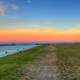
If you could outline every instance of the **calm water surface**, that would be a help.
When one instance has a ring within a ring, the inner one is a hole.
[[[15,53],[21,51],[26,50],[37,46],[39,45],[17,45],[15,46],[0,46],[0,57],[2,57],[13,54],[17,54]]]

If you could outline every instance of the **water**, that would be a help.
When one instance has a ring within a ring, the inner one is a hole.
[[[17,45],[13,46],[0,46],[0,57],[3,57],[8,55],[15,54],[20,51],[26,50],[37,46],[38,45]]]

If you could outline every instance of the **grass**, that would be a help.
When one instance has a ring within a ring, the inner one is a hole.
[[[56,45],[57,51],[58,63],[57,61],[61,75],[61,80],[80,80],[80,44],[59,44],[61,45]]]
[[[43,49],[48,46],[44,45],[41,45],[43,46],[39,46],[26,51],[27,50],[23,51],[20,51],[19,53],[12,55],[2,58],[0,58],[0,80],[19,80],[21,75],[23,75],[22,71],[25,69],[26,65],[26,64],[30,63],[38,57],[36,56],[40,56],[40,53],[41,55]],[[58,59],[57,62],[59,69],[60,74],[61,72],[61,80],[80,80],[80,44],[56,44],[58,45],[53,45],[53,47],[56,47],[56,52],[55,50]]]
[[[25,64],[32,62],[34,59],[37,59],[35,58],[41,54],[41,50],[46,46],[43,45],[41,46],[40,46],[30,49],[26,51],[25,49],[25,51],[21,51],[18,53],[13,55],[7,56],[3,58],[0,58],[0,80],[19,80],[19,79],[22,74],[22,70],[25,68]]]

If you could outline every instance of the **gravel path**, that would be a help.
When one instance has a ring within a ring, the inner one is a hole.
[[[42,50],[42,55],[38,57],[36,58],[38,59],[34,59],[36,60],[32,62],[34,63],[28,64],[26,66],[26,71],[24,68],[23,74],[24,75],[22,75],[20,80],[61,80],[59,79],[58,68],[56,62],[57,62],[57,58],[55,53],[55,49],[56,50],[54,46],[50,45],[49,46]]]

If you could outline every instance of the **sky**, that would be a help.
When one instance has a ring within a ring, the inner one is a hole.
[[[0,0],[0,43],[3,42],[80,42],[80,0]]]

